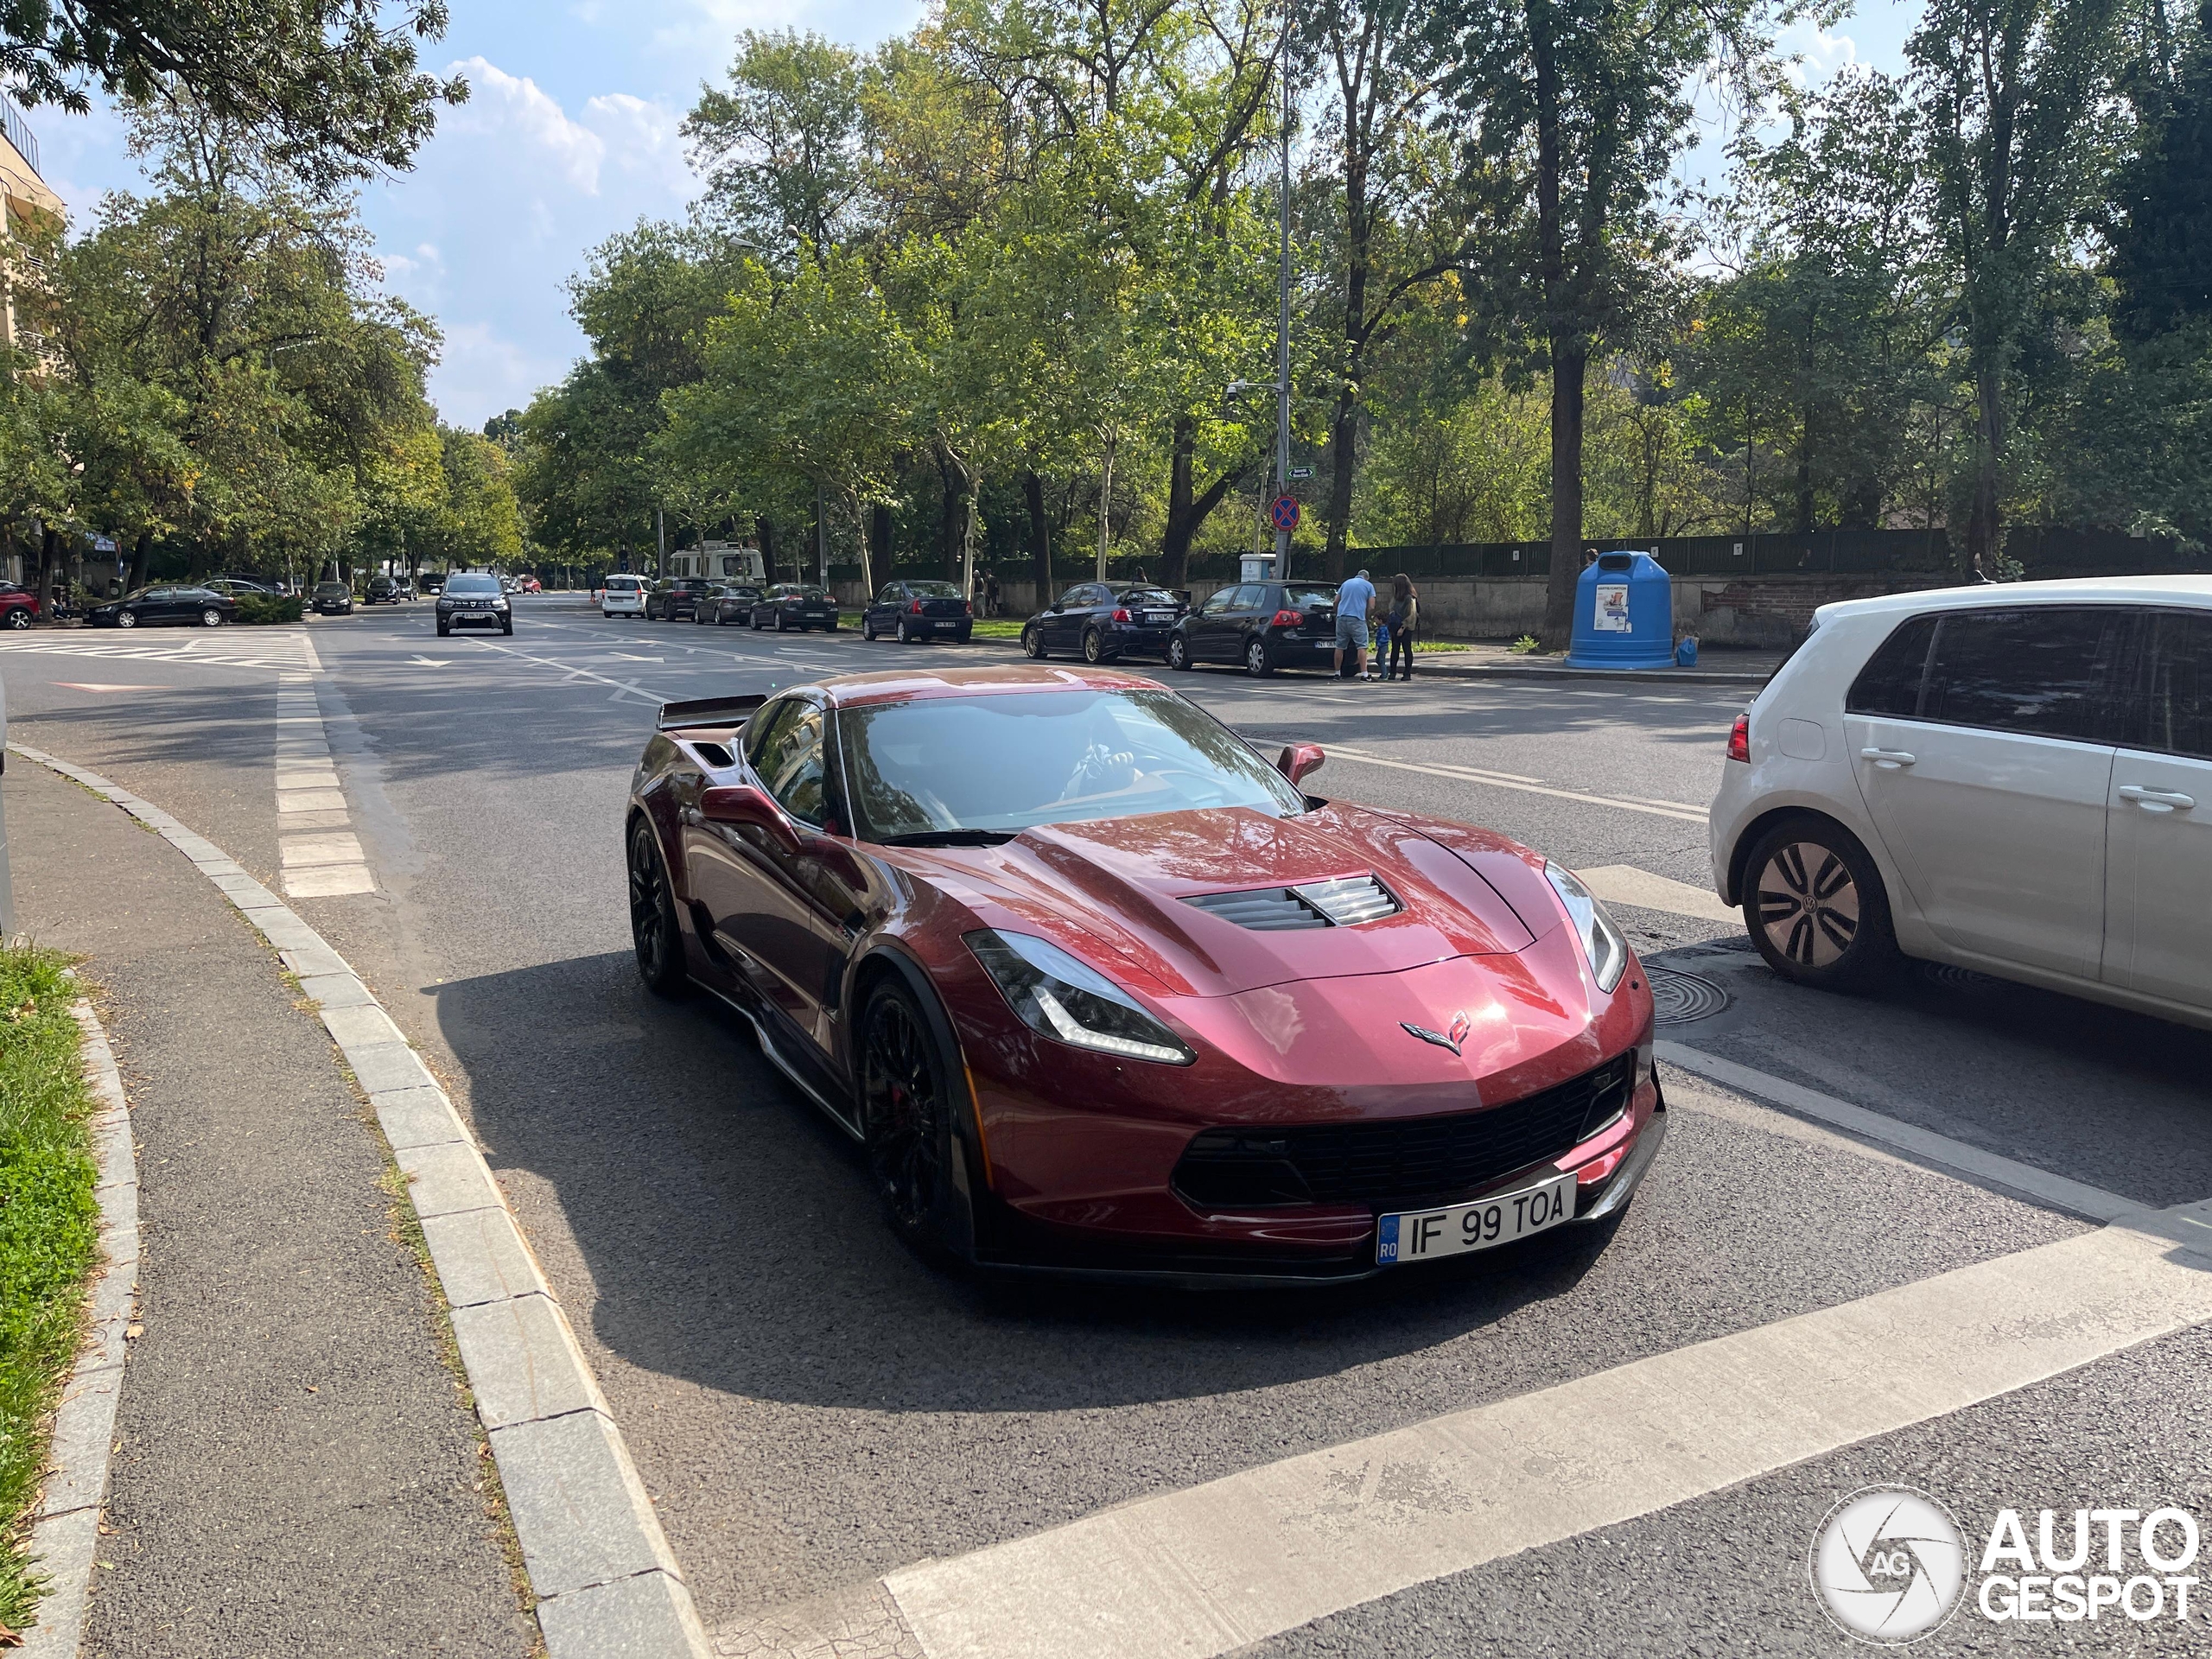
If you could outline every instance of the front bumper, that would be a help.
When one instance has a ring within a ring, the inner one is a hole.
[[[511,613],[484,610],[456,611],[443,612],[441,619],[452,626],[467,625],[505,626]]]

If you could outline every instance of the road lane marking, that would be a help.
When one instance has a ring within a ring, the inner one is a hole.
[[[1894,1147],[1920,1162],[2072,1215],[2107,1223],[2142,1210],[2141,1203],[1896,1119],[1678,1042],[1662,1040],[1654,1046],[1659,1058],[1713,1082],[1827,1123],[1879,1145]]]
[[[1712,891],[1626,865],[1612,865],[1576,871],[1577,875],[1599,900],[1719,922],[1741,922],[1741,912],[1728,906]]]
[[[96,693],[124,693],[173,689],[166,685],[146,683],[135,684],[97,683],[50,682],[54,685],[66,689],[73,689]]]
[[[2011,1393],[2212,1319],[2212,1203],[2170,1211],[2133,1210],[2120,1224],[1521,1395],[1109,1510],[1040,1534],[891,1572],[881,1580],[915,1646],[930,1659],[1209,1659],[1383,1596],[1649,1514]]]
[[[590,671],[537,656],[518,648],[496,645],[488,640],[474,639],[469,643],[542,666],[560,671],[570,680],[581,678],[614,689],[619,694],[636,696],[657,702],[670,701],[663,693],[644,691],[632,682],[619,681]],[[622,697],[619,696],[612,701],[621,701]]]
[[[1459,781],[1477,782],[1502,788],[1704,825],[1709,821],[1707,810],[1685,804],[1641,801],[1559,788],[1512,775],[1438,763],[1418,763],[1395,760],[1345,746],[1332,744],[1325,750],[1330,758],[1343,758],[1358,764],[1408,771]]]
[[[282,884],[289,897],[340,896],[376,892],[376,883],[357,836],[343,831],[350,821],[346,801],[328,747],[316,692],[307,672],[282,672],[278,678],[275,776]]]

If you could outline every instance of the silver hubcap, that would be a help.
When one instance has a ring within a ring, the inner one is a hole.
[[[1821,843],[1802,841],[1779,848],[1762,870],[1758,889],[1758,922],[1774,951],[1801,966],[1822,969],[1838,961],[1853,944],[1860,920],[1860,899],[1847,866],[1835,852]]]

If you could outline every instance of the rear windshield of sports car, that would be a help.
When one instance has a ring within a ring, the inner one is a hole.
[[[504,591],[499,579],[488,575],[456,575],[449,579],[444,589],[448,594],[457,596],[477,594],[498,594]]]
[[[1245,807],[1279,817],[1303,811],[1303,798],[1254,751],[1213,719],[1171,692],[1070,690],[918,700],[848,709],[839,715],[847,784],[861,838],[882,843],[1011,836],[1033,826],[1208,809]]]

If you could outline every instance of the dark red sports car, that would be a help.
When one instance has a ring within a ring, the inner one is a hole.
[[[989,1264],[1274,1281],[1343,1280],[1611,1216],[1625,1205],[1662,1143],[1664,1109],[1651,1061],[1653,1000],[1624,937],[1572,874],[1490,831],[1304,794],[1322,751],[1294,745],[1273,765],[1204,710],[1153,682],[1107,671],[1012,667],[856,675],[751,698],[667,704],[634,778],[626,830],[631,914],[640,973],[660,993],[696,982],[747,1018],[771,1059],[861,1143],[893,1227],[925,1253]]]

